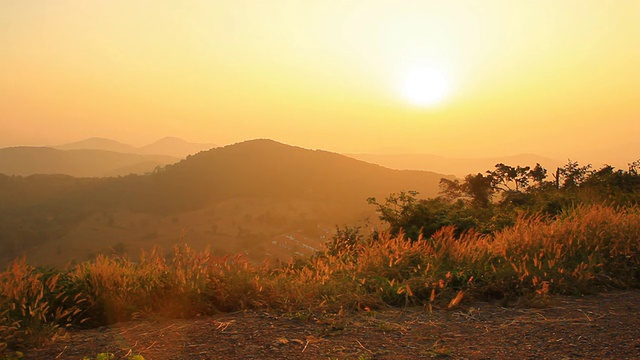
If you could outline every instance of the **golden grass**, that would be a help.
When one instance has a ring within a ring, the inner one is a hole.
[[[65,293],[64,286],[60,280],[61,273],[53,274],[47,274],[27,265],[24,258],[13,262],[0,276],[0,351],[5,349],[10,345],[17,346],[30,344],[54,338],[62,333],[60,328],[70,325],[73,318],[81,312],[79,306],[84,300],[81,294],[74,295]]]
[[[456,236],[453,228],[443,228],[430,239],[419,239],[413,242],[385,235],[350,250],[349,256],[318,254],[309,259],[274,268],[267,265],[254,266],[240,257],[215,257],[209,251],[197,252],[185,244],[177,245],[168,259],[159,248],[143,254],[137,263],[123,257],[99,257],[67,271],[47,274],[27,265],[24,260],[15,261],[0,277],[0,348],[18,347],[56,335],[60,329],[72,323],[104,324],[139,317],[159,316],[184,317],[250,308],[275,309],[283,311],[357,309],[369,310],[387,306],[425,305],[429,307],[454,308],[463,302],[477,297],[524,298],[532,300],[532,304],[542,304],[551,293],[575,294],[593,292],[606,288],[638,287],[640,283],[640,209],[594,205],[579,207],[554,221],[536,217],[520,217],[513,226],[490,236],[472,232]]]

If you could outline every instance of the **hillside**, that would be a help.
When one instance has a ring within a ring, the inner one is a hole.
[[[161,155],[146,155],[134,154],[103,150],[86,149],[80,150],[63,150],[44,147],[13,147],[0,149],[0,173],[8,175],[15,175],[26,176],[36,174],[62,174],[77,177],[93,177],[120,176],[132,174],[142,174],[153,171],[157,167],[176,162],[178,158]]]
[[[171,210],[183,206],[190,208],[200,206],[207,202],[233,197],[253,197],[300,198],[325,201],[329,200],[343,202],[364,201],[371,196],[383,196],[393,192],[411,189],[418,191],[424,196],[437,196],[439,180],[443,175],[431,172],[394,170],[352,159],[342,155],[319,150],[310,150],[286,145],[270,140],[253,140],[202,152],[140,180],[139,188],[134,197],[140,200],[141,205],[159,201],[166,205],[154,203],[154,209],[160,209],[168,205]]]
[[[89,254],[125,248],[135,254],[139,248],[159,244],[169,246],[179,240],[186,228],[186,240],[198,248],[210,246],[222,253],[243,251],[257,261],[270,255],[286,258],[298,253],[309,253],[321,246],[337,224],[351,224],[368,217],[375,220],[373,208],[365,203],[369,196],[383,197],[403,190],[417,190],[424,196],[436,196],[441,175],[429,172],[392,170],[321,150],[311,150],[285,145],[269,140],[254,140],[202,152],[150,174],[101,179],[85,182],[72,178],[48,182],[46,175],[35,178],[6,177],[6,186],[0,196],[16,206],[0,208],[0,238],[6,259],[24,252],[35,262],[62,264],[70,259],[83,260]],[[22,197],[30,199],[23,204]]]

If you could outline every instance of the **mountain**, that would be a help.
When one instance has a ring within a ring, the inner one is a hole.
[[[375,207],[367,204],[367,198],[374,196],[381,201],[392,192],[415,189],[423,197],[436,196],[441,175],[433,172],[393,170],[326,151],[304,149],[266,140],[253,140],[204,151],[145,175],[133,175],[115,178],[75,178],[58,175],[42,175],[23,177],[0,175],[0,261],[25,253],[33,263],[62,265],[70,260],[81,261],[94,254],[125,248],[136,256],[140,248],[150,249],[154,244],[169,248],[182,238],[197,248],[211,247],[216,254],[243,253],[255,262],[270,257],[285,259],[319,249],[330,236],[335,225],[376,223]]]
[[[24,176],[36,174],[63,174],[78,177],[96,177],[128,175],[134,173],[141,174],[152,171],[157,167],[176,162],[177,158],[160,155],[140,155],[101,150],[62,150],[45,147],[13,147],[0,149],[0,173],[11,175],[20,175]]]
[[[399,171],[353,159],[343,155],[320,150],[310,150],[283,144],[270,140],[258,139],[201,152],[140,180],[139,187],[129,199],[143,204],[152,202],[154,209],[181,207],[232,197],[260,196],[265,197],[294,198],[340,201],[364,201],[371,196],[381,196],[404,190],[417,190],[425,197],[438,195],[439,181],[444,175],[423,171]]]
[[[139,151],[146,154],[157,154],[170,156],[179,158],[183,158],[189,155],[195,154],[201,151],[208,150],[217,146],[215,144],[205,143],[191,143],[179,138],[173,137],[166,137],[148,145],[140,148]]]
[[[131,145],[121,143],[117,141],[109,139],[103,138],[94,137],[79,141],[62,145],[56,146],[52,146],[53,148],[61,150],[101,150],[124,153],[139,153],[139,149]]]
[[[146,155],[160,155],[169,156],[175,158],[181,158],[206,150],[216,147],[216,144],[206,143],[192,143],[176,137],[166,137],[146,146],[141,147],[137,147],[109,139],[95,137],[76,142],[62,145],[52,146],[52,148],[63,150],[101,150],[124,153]]]
[[[410,170],[423,170],[446,174],[452,174],[458,177],[462,178],[469,174],[483,173],[488,170],[493,170],[496,164],[501,163],[513,166],[534,166],[539,163],[548,170],[552,170],[567,163],[532,154],[524,154],[500,157],[474,158],[452,158],[428,154],[391,154],[387,155],[375,154],[344,154],[355,159],[377,164],[393,169]]]
[[[620,169],[628,170],[628,164],[638,160],[640,160],[640,142],[636,142],[632,143],[627,143],[619,144],[615,147],[603,148],[596,148],[581,155],[571,160],[577,160],[582,164],[591,163],[597,169],[605,165],[610,165]]]

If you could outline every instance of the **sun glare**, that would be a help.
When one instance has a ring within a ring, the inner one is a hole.
[[[412,69],[406,73],[403,81],[401,85],[401,94],[404,99],[413,105],[423,107],[432,107],[441,103],[446,99],[450,92],[450,84],[444,73],[438,69],[429,67],[422,67]]]

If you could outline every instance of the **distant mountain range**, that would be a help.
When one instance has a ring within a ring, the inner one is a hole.
[[[49,146],[52,148],[62,150],[99,150],[115,152],[136,154],[140,153],[140,150],[132,145],[124,144],[115,140],[103,138],[94,137],[71,143],[55,146]]]
[[[156,154],[172,156],[181,158],[198,153],[198,152],[208,150],[217,147],[217,145],[210,143],[191,143],[176,137],[166,137],[153,143],[140,148],[138,149],[145,154]]]
[[[538,163],[550,171],[559,166],[563,166],[566,162],[531,154],[524,154],[511,156],[479,158],[456,158],[446,157],[428,154],[394,154],[390,155],[378,154],[344,154],[347,156],[360,160],[376,164],[393,169],[404,170],[427,170],[445,174],[450,174],[463,179],[468,174],[484,173],[488,170],[493,170],[496,164],[501,163],[512,166],[534,166]]]
[[[523,154],[497,157],[465,158],[448,157],[429,154],[391,154],[369,153],[345,154],[350,157],[394,169],[405,170],[425,170],[454,175],[461,178],[469,174],[483,173],[488,170],[493,170],[496,164],[501,163],[512,166],[535,166],[538,162],[551,173],[558,167],[564,166],[569,160],[578,162],[582,165],[591,164],[594,169],[598,169],[605,165],[611,165],[618,169],[626,170],[629,163],[640,159],[640,142],[619,144],[608,148],[598,148],[595,143],[593,150],[572,155],[567,158],[557,159],[531,154]]]
[[[45,147],[13,147],[0,149],[0,173],[10,175],[19,175],[26,176],[36,174],[61,174],[79,177],[97,177],[120,176],[132,174],[142,174],[153,171],[157,167],[177,162],[179,158],[163,155],[144,155],[101,150],[62,150]]]
[[[95,137],[72,143],[66,144],[51,147],[62,150],[84,150],[88,149],[95,150],[103,150],[124,153],[155,155],[163,155],[178,158],[183,158],[189,155],[193,154],[216,147],[216,144],[206,143],[191,143],[179,138],[173,137],[166,137],[148,145],[139,148],[113,140],[109,139]]]
[[[92,138],[72,143],[51,147],[13,147],[0,149],[0,173],[10,175],[61,174],[79,177],[98,177],[121,176],[132,174],[142,174],[154,171],[158,167],[174,163],[189,155],[216,147],[212,144],[202,144],[190,143],[178,138],[168,137],[146,146],[138,148],[113,140],[101,138]]]

